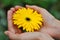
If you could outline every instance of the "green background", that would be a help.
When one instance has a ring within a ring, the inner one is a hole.
[[[0,40],[9,40],[9,39],[4,33],[5,30],[6,32],[7,28],[7,12],[10,8],[15,6],[18,5],[25,6],[26,4],[31,5],[36,5],[44,8],[48,10],[56,19],[60,20],[60,0],[0,0]]]

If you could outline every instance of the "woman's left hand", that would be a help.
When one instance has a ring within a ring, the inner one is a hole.
[[[46,34],[38,32],[28,32],[20,34],[16,34],[9,31],[6,31],[5,34],[8,35],[11,40],[55,40],[53,38]]]

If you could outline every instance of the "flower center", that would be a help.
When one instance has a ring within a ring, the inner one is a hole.
[[[26,17],[26,21],[30,21],[30,18]]]

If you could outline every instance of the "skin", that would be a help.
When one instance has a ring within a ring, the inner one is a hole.
[[[40,32],[32,32],[26,33],[28,32],[24,33],[21,33],[21,30],[17,29],[16,26],[17,25],[13,25],[12,20],[12,16],[15,11],[20,8],[23,8],[20,6],[15,6],[15,7],[10,9],[7,13],[9,14],[7,14],[8,16],[7,15],[8,23],[8,31],[5,32],[5,34],[9,36],[10,39],[17,40],[54,40],[52,37],[59,39],[60,39],[60,21],[53,17],[46,9],[36,6],[33,5],[33,6],[26,5],[26,8],[31,8],[39,12],[42,16],[44,20],[43,27],[38,31]],[[27,35],[29,36],[26,36]],[[33,35],[33,36],[32,37],[32,35]]]

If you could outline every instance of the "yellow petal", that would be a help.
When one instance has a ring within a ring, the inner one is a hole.
[[[14,24],[18,25],[18,28],[23,27],[23,30],[26,30],[28,32],[33,32],[35,30],[39,30],[42,25],[43,19],[41,14],[38,14],[38,12],[30,8],[21,8],[23,9],[18,9],[13,15],[13,20]],[[30,18],[30,21],[28,21],[27,22],[26,17]]]

